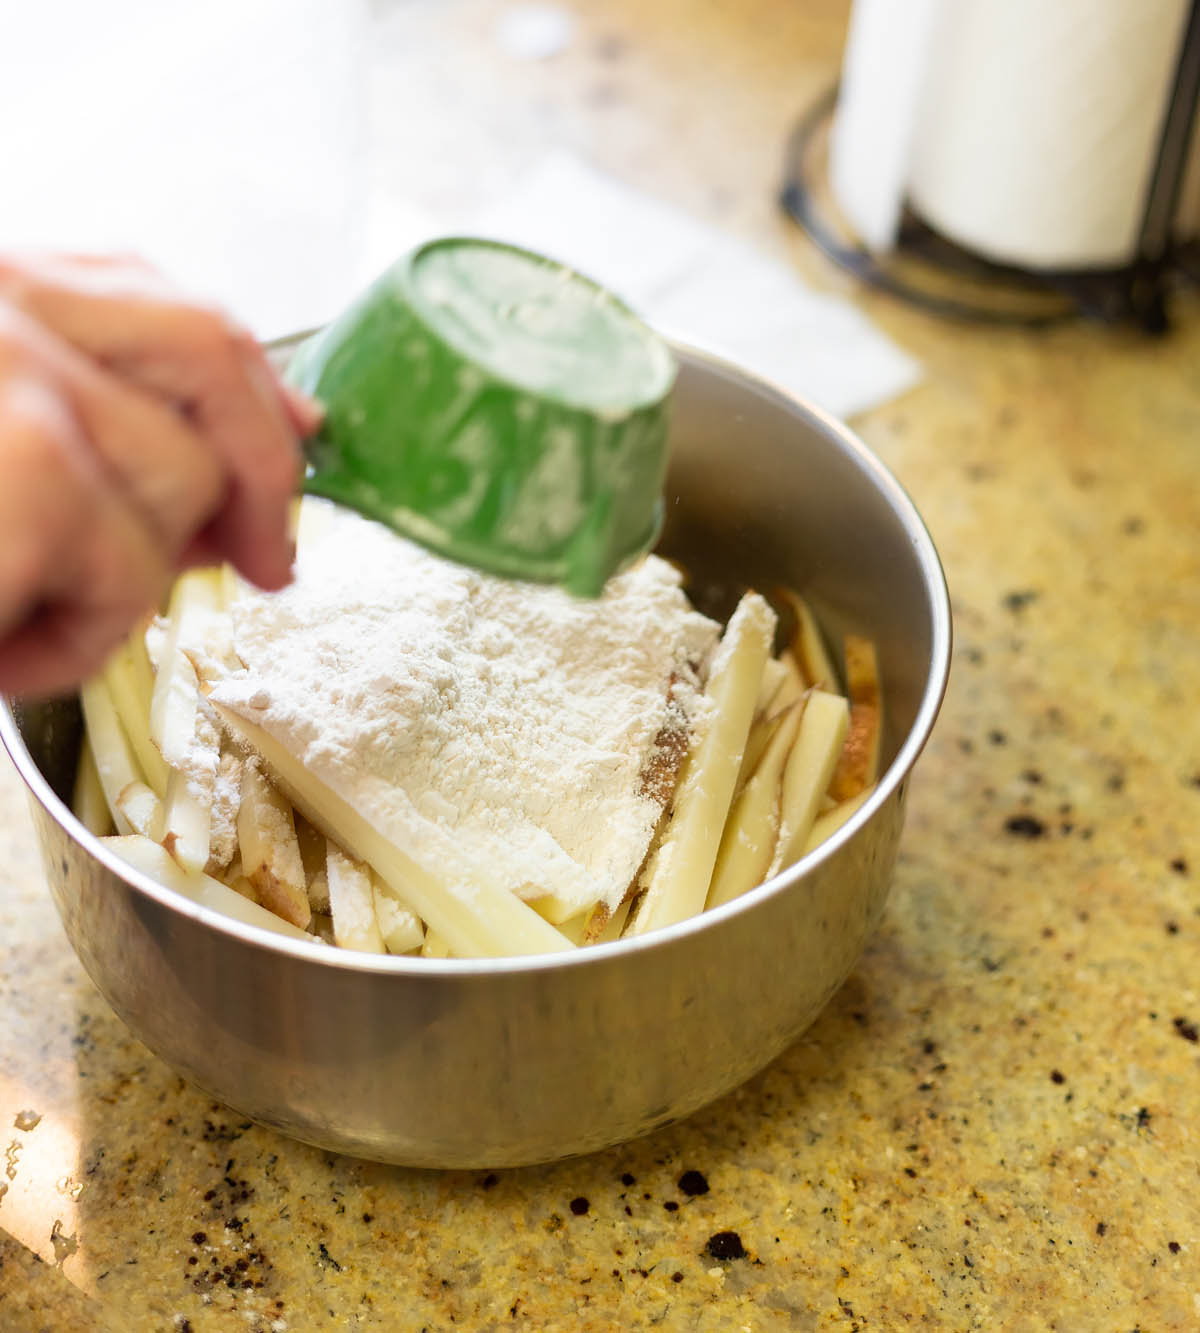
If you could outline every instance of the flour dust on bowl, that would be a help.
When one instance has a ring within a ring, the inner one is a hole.
[[[882,777],[869,801],[819,849],[742,898],[666,929],[562,954],[467,961],[380,956],[314,946],[220,915],[165,888],[126,864],[74,819],[67,806],[82,730],[75,699],[0,708],[0,733],[27,785],[51,891],[72,945],[100,990],[136,1035],[173,1067],[242,1114],[322,1147],[385,1161],[434,1167],[503,1166],[539,1162],[604,1148],[684,1117],[754,1074],[801,1034],[848,975],[883,908],[901,831],[906,779],[931,731],[946,684],[950,647],[949,603],[939,561],[919,517],[897,483],[852,434],[826,416],[707,356],[681,348],[661,552],[685,564],[706,611],[729,610],[739,589],[791,586],[806,594],[833,643],[850,630],[873,638],[882,664],[885,724]]]

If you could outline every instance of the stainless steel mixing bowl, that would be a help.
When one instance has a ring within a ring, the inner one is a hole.
[[[663,932],[562,957],[482,961],[381,958],[308,946],[214,915],[149,880],[111,855],[74,820],[67,806],[81,725],[75,700],[0,708],[0,734],[29,789],[50,887],[69,939],[99,989],[136,1035],[173,1067],[238,1112],[317,1145],[380,1160],[427,1166],[506,1166],[587,1152],[639,1135],[685,1116],[748,1078],[800,1035],[847,976],[882,911],[902,826],[906,779],[935,721],[947,678],[950,644],[949,601],[935,549],[910,500],[851,432],[819,412],[707,356],[682,350],[663,551],[680,558],[719,599],[722,588],[790,583],[808,594],[832,635],[852,626],[878,640],[886,708],[885,774],[873,798],[823,848],[741,900]]]

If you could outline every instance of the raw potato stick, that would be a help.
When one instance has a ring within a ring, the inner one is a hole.
[[[330,897],[328,871],[327,839],[301,815],[295,814],[294,825],[305,878],[307,895],[312,912],[328,914],[330,910]]]
[[[803,714],[798,734],[785,767],[782,786],[779,840],[770,867],[771,875],[793,864],[803,850],[816,817],[821,798],[828,786],[848,729],[848,703],[843,697],[815,689],[810,695]]]
[[[879,672],[876,648],[871,640],[855,634],[847,634],[844,640],[847,692],[850,703],[850,719],[849,732],[830,784],[830,793],[836,801],[843,803],[877,781],[882,727],[882,709]]]
[[[169,777],[167,765],[151,738],[148,726],[148,719],[154,679],[144,641],[144,629],[138,629],[115,651],[104,669],[104,677],[123,729],[133,750],[146,782],[160,799],[165,796]]]
[[[78,820],[95,836],[101,837],[109,835],[113,829],[113,821],[99,777],[89,738],[85,733],[81,743],[72,799],[72,811]]]
[[[625,930],[632,904],[632,899],[625,899],[610,916],[599,934],[593,942],[598,943],[607,943],[614,942],[620,938]]]
[[[210,712],[199,697],[193,674],[193,688],[196,692],[196,707],[193,712],[193,736],[188,751],[185,765],[171,770],[164,807],[163,845],[186,870],[204,871],[210,860],[210,840],[216,781],[220,752],[220,734]]]
[[[229,731],[266,762],[276,782],[311,823],[357,858],[367,863],[404,901],[409,902],[426,924],[444,937],[457,957],[488,957],[564,951],[574,946],[558,931],[501,884],[491,880],[472,882],[456,873],[459,859],[448,841],[441,862],[445,877],[438,877],[384,835],[284,749],[271,735],[219,704],[217,710]]]
[[[446,940],[432,929],[427,929],[421,949],[422,956],[432,958],[447,958],[451,956],[451,951]]]
[[[582,915],[582,932],[575,942],[584,944],[593,943],[605,932],[614,914],[606,901],[600,901],[588,912]]]
[[[161,802],[151,788],[141,781],[129,783],[118,798],[118,808],[136,834],[149,838],[154,841],[160,841],[163,815]]]
[[[779,827],[782,774],[803,718],[803,706],[797,703],[781,719],[759,765],[733,806],[725,827],[707,900],[707,908],[711,909],[734,899],[765,880],[776,846]]]
[[[237,823],[243,873],[255,887],[259,900],[263,905],[298,927],[307,927],[311,917],[304,871],[294,827],[292,812],[285,798],[269,784],[255,765],[247,763],[243,772],[242,801]]]
[[[784,717],[794,705],[790,703],[787,707],[769,716],[760,716],[754,721],[748,736],[734,792],[741,792],[758,767]]]
[[[121,725],[107,685],[101,675],[81,686],[80,699],[88,737],[96,765],[97,773],[115,826],[120,834],[130,834],[134,831],[128,820],[118,808],[120,794],[131,784],[141,782],[143,778]]]
[[[838,678],[817,622],[806,600],[792,590],[785,587],[777,590],[778,595],[795,615],[796,625],[792,638],[791,647],[808,684],[829,692],[837,692]]]
[[[583,912],[558,924],[558,929],[572,944],[579,946],[587,942],[587,930],[592,919],[596,914],[595,910],[588,912]],[[603,905],[598,903],[598,907]]]
[[[186,870],[198,872],[205,869],[209,861],[211,807],[194,790],[187,775],[183,771],[172,769],[163,810],[163,845]]]
[[[198,872],[205,870],[210,860],[212,818],[220,742],[219,731],[200,699],[196,670],[182,646],[198,615],[214,615],[219,605],[219,584],[215,570],[195,570],[181,577],[173,589],[167,630],[149,707],[149,734],[170,767],[163,813],[163,845],[186,870]]]
[[[384,941],[378,924],[370,873],[364,864],[347,856],[334,842],[326,840],[326,870],[334,940],[339,947],[373,953],[385,953]]]
[[[810,687],[809,683],[794,656],[789,649],[785,648],[778,659],[785,668],[785,677],[777,690],[772,702],[772,714],[777,715],[783,710],[804,697]]]
[[[219,576],[215,570],[193,570],[183,575],[176,581],[171,595],[166,636],[163,644],[161,666],[155,679],[150,711],[150,735],[167,763],[175,767],[186,766],[195,731],[195,718],[199,703],[196,672],[183,649],[198,617],[211,615],[221,608]]]
[[[155,881],[216,912],[277,933],[307,941],[318,947],[319,943],[314,937],[278,917],[219,881],[203,874],[191,874],[183,870],[160,845],[147,838],[134,835],[102,839],[106,846],[123,860]]]
[[[772,707],[773,700],[788,673],[788,667],[780,658],[769,658],[765,664],[755,708],[756,720],[778,711]]]
[[[424,940],[424,929],[418,917],[399,902],[372,871],[371,877],[376,917],[382,937],[388,953],[395,955],[410,953],[421,948]]]
[[[233,861],[237,852],[237,836],[236,823],[240,802],[243,761],[242,756],[222,742],[219,752],[210,813],[209,848],[210,858],[207,870],[211,875],[224,871]]]
[[[855,796],[822,813],[815,820],[803,850],[805,854],[821,844],[848,820],[869,798],[875,790],[874,784]]]
[[[645,894],[632,929],[638,935],[685,919],[703,908],[753,716],[763,669],[769,657],[776,619],[764,598],[748,592],[736,608],[714,658],[705,695],[712,708],[681,768],[672,815],[655,850],[651,855],[644,878]]]

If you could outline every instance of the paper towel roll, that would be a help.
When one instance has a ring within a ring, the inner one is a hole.
[[[900,6],[893,0],[857,0],[852,11],[842,71],[838,110],[831,130],[830,153],[831,186],[841,209],[867,245],[878,251],[892,245],[898,228],[912,146],[935,23],[940,16],[940,0],[911,0]]]
[[[888,46],[889,5],[857,3],[844,65],[846,76],[831,142],[831,184],[839,204],[870,245],[882,249],[894,238],[901,180],[915,209],[943,235],[989,258],[1034,269],[1110,267],[1127,263],[1133,256],[1189,0],[934,0],[936,14],[920,13],[921,42],[893,45],[893,62],[879,58]],[[873,52],[874,81],[863,78],[864,51]],[[914,106],[913,81],[922,85]]]

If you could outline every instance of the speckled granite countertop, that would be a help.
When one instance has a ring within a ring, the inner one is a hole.
[[[1200,1328],[1200,720],[1200,312],[1189,302],[1177,335],[1159,345],[1079,326],[1040,335],[952,328],[864,295],[863,306],[928,366],[923,387],[857,424],[914,495],[940,547],[955,598],[955,675],[937,735],[913,782],[909,825],[886,920],[855,972],[807,1036],[749,1085],[680,1126],[583,1161],[495,1174],[414,1172],[332,1157],[246,1123],[191,1089],[128,1035],[93,990],[62,936],[42,880],[17,779],[0,765],[0,1142],[0,1330],[563,1329],[944,1329],[1180,1330]],[[834,71],[845,17],[842,4],[614,2],[584,9],[573,49],[545,65],[504,65],[489,41],[496,3],[412,1],[381,10],[375,82],[376,189],[444,198],[556,141],[742,234],[789,253],[815,286],[849,288],[773,215],[772,192],[785,128]]]

